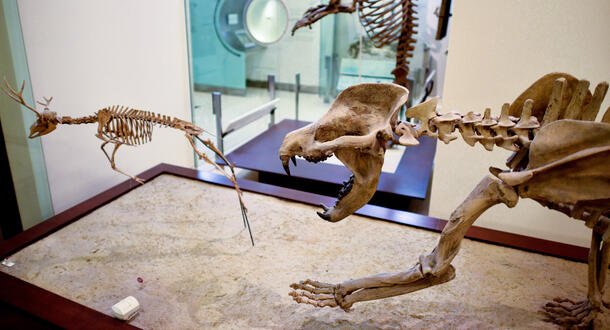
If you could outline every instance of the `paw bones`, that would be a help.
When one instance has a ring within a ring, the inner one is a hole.
[[[344,298],[347,294],[346,290],[339,284],[328,284],[308,279],[298,283],[294,283],[289,286],[294,290],[288,293],[297,302],[312,305],[316,307],[339,307],[345,311],[348,311],[352,304],[350,303],[346,303]]]

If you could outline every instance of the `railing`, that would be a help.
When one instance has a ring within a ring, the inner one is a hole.
[[[256,120],[268,114],[270,115],[269,127],[275,124],[275,112],[280,98],[275,98],[275,75],[268,75],[268,89],[270,97],[270,101],[234,119],[225,127],[223,129],[222,120],[221,92],[212,92],[213,104],[213,113],[216,117],[216,128],[217,140],[216,147],[224,154],[224,138],[228,135],[246,126]]]

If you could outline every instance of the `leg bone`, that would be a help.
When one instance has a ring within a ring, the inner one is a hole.
[[[481,214],[490,207],[499,203],[503,203],[511,207],[517,203],[518,196],[514,188],[491,176],[487,176],[479,183],[475,189],[467,198],[453,213],[450,221],[443,230],[438,245],[430,255],[421,257],[419,262],[406,272],[379,274],[344,282],[336,285],[307,280],[291,286],[295,291],[289,293],[298,302],[308,303],[316,306],[320,304],[331,305],[326,303],[331,292],[334,296],[337,307],[347,310],[356,302],[379,299],[408,293],[446,282],[454,278],[456,272],[450,263],[459,250],[460,243],[468,229]]]

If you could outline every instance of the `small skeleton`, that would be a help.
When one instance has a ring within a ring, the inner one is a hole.
[[[479,142],[487,151],[496,146],[515,152],[507,161],[508,170],[491,167],[490,172],[455,210],[442,232],[438,244],[430,254],[421,256],[412,268],[404,272],[380,274],[335,284],[306,280],[291,285],[294,300],[320,307],[338,307],[347,310],[356,302],[400,295],[443,283],[455,278],[455,271],[451,262],[458,252],[464,235],[478,217],[489,208],[501,203],[513,208],[520,198],[530,198],[544,206],[583,221],[592,231],[589,259],[587,300],[578,302],[559,297],[543,306],[549,321],[568,327],[604,327],[603,321],[610,313],[610,304],[602,300],[610,258],[610,107],[599,122],[594,121],[609,87],[607,82],[598,83],[593,94],[589,91],[589,82],[564,73],[552,73],[542,77],[510,104],[503,104],[500,117],[492,116],[489,108],[483,114],[470,112],[464,115],[454,112],[440,115],[436,112],[437,98],[407,110],[406,116],[419,119],[421,123],[417,129],[404,122],[397,122],[397,112],[408,94],[408,90],[392,84],[363,84],[352,86],[341,93],[325,116],[315,123],[290,133],[286,136],[279,153],[285,169],[296,155],[311,161],[319,161],[334,154],[353,172],[353,178],[343,188],[335,205],[317,214],[329,222],[340,221],[367,203],[375,192],[387,143],[391,141],[408,146],[418,145],[418,137],[428,136],[448,143],[458,138],[457,129],[465,142],[471,146]]]
[[[415,21],[419,19],[413,15],[417,14],[412,0],[353,0],[350,6],[341,5],[341,0],[330,0],[328,4],[310,8],[305,12],[304,17],[295,24],[292,30],[292,34],[301,27],[309,26],[329,14],[344,13],[354,13],[358,4],[360,22],[375,46],[379,48],[398,40],[396,55],[396,66],[392,73],[395,77],[394,83],[407,87],[407,77],[409,70],[407,58],[413,56],[414,45],[416,41],[413,36],[418,32],[414,29],[419,25]]]
[[[123,171],[116,167],[115,156],[119,147],[123,145],[134,146],[143,144],[152,141],[153,126],[168,127],[183,131],[193,149],[201,159],[212,165],[232,182],[238,195],[244,226],[248,228],[252,244],[254,244],[247,215],[247,210],[242,198],[242,193],[237,183],[233,166],[215,146],[209,139],[202,139],[198,136],[206,131],[205,130],[189,122],[183,120],[149,112],[116,105],[104,108],[89,116],[74,118],[67,116],[59,116],[54,112],[49,110],[49,105],[53,98],[43,97],[44,102],[36,102],[45,108],[40,113],[33,107],[27,104],[23,98],[23,93],[25,86],[24,80],[19,92],[13,89],[4,78],[4,82],[7,89],[3,91],[11,98],[36,114],[37,120],[30,128],[29,138],[35,138],[48,134],[57,128],[58,124],[72,125],[97,123],[98,127],[96,136],[103,141],[101,148],[110,163],[112,169],[131,178],[142,185],[144,180]],[[211,160],[202,152],[197,149],[193,138],[199,140],[203,145],[211,150],[224,160],[231,170],[230,176],[222,167]],[[105,146],[110,143],[115,146],[110,156],[106,150]]]

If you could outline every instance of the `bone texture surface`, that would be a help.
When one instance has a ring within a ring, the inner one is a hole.
[[[209,139],[203,139],[199,136],[206,131],[201,128],[187,121],[147,111],[139,110],[117,105],[104,108],[96,112],[92,115],[75,118],[68,116],[58,116],[56,112],[50,111],[49,105],[53,98],[43,98],[45,102],[37,102],[45,108],[40,112],[25,102],[23,95],[25,84],[24,80],[19,92],[12,88],[4,78],[5,87],[3,91],[12,99],[36,114],[37,120],[30,128],[29,138],[36,138],[50,133],[56,129],[59,124],[68,125],[91,124],[97,124],[97,132],[96,137],[103,141],[101,148],[109,162],[112,169],[131,178],[143,185],[144,180],[120,170],[115,163],[115,156],[118,149],[121,145],[135,146],[150,142],[152,138],[153,128],[156,126],[173,128],[182,131],[199,158],[212,165],[232,182],[237,193],[242,213],[242,217],[244,226],[250,228],[247,216],[247,210],[242,198],[242,193],[237,183],[233,166]],[[230,175],[220,166],[210,159],[196,147],[194,139],[199,140],[203,145],[211,150],[225,161],[231,171]],[[109,143],[114,147],[110,156],[105,148]],[[252,236],[250,241],[254,244]]]
[[[339,307],[347,311],[354,303],[404,294],[449,281],[455,277],[455,269],[451,263],[460,250],[460,245],[466,232],[481,214],[494,205],[503,204],[509,207],[515,206],[520,198],[530,198],[550,209],[564,213],[591,228],[591,244],[589,260],[587,298],[579,302],[567,297],[557,297],[541,307],[547,320],[568,327],[588,327],[602,328],[610,326],[605,321],[610,305],[602,299],[606,282],[606,273],[610,260],[610,114],[603,114],[601,123],[595,121],[608,88],[608,82],[600,82],[591,94],[589,82],[564,73],[550,73],[537,80],[511,103],[504,103],[499,117],[492,116],[489,108],[480,113],[471,112],[464,114],[453,112],[442,114],[436,113],[437,99],[433,99],[407,110],[407,116],[418,119],[420,123],[416,128],[407,123],[398,123],[395,116],[384,120],[398,136],[398,143],[414,147],[420,135],[437,138],[446,143],[462,138],[469,146],[482,145],[485,150],[492,151],[495,145],[515,152],[507,161],[507,169],[490,167],[491,174],[483,178],[462,204],[455,209],[436,246],[430,254],[420,256],[415,265],[404,272],[380,274],[334,284],[307,280],[291,285],[296,290],[290,293],[296,301],[320,307]],[[387,135],[388,127],[379,125],[365,118],[355,119],[351,116],[342,116],[341,125],[324,125],[325,135],[334,137],[323,152],[327,156],[337,151],[358,155],[369,148],[373,135],[379,146],[394,138]],[[284,160],[294,156],[304,156],[319,151],[319,144],[304,136],[316,136],[321,124],[336,116],[334,109],[342,104],[350,104],[350,100],[339,98],[324,117],[308,128],[314,132],[296,131],[288,134],[280,151],[280,158]],[[337,202],[343,212],[332,209],[320,214],[323,219],[331,221],[341,220],[368,202],[374,192],[372,187],[357,188]],[[356,183],[360,176],[375,184],[380,172],[374,167],[369,167],[357,157],[340,159],[354,174]],[[353,121],[378,130],[361,135],[350,132],[344,126]],[[344,90],[345,95],[366,89],[359,84]],[[396,103],[388,102],[386,113],[396,116],[392,111]],[[383,151],[376,158],[383,163]],[[351,169],[359,169],[358,175]],[[358,198],[355,193],[367,198]]]
[[[326,4],[322,4],[308,9],[300,20],[293,27],[292,34],[300,28],[311,25],[327,15],[341,13],[353,13],[357,7],[361,24],[369,37],[376,47],[381,47],[397,41],[396,66],[392,72],[395,78],[393,83],[408,87],[407,76],[409,72],[409,61],[406,59],[412,57],[416,42],[415,38],[417,23],[415,4],[412,0],[355,0],[348,6],[341,4],[341,0],[331,0]]]
[[[330,110],[318,121],[288,134],[283,142],[280,151],[280,158],[289,175],[289,159],[299,156],[311,162],[318,162],[324,160],[333,154],[350,169],[353,175],[345,184],[335,205],[330,207],[323,205],[324,212],[318,213],[323,219],[333,222],[343,219],[367,203],[375,193],[384,158],[387,143],[395,138],[392,127],[396,125],[398,111],[408,98],[408,89],[392,84],[360,84],[351,87],[342,92],[332,105]]]
[[[378,272],[399,272],[438,240],[438,233],[357,216],[331,225],[318,219],[314,212],[315,207],[263,195],[244,192],[257,241],[253,248],[247,240],[248,234],[238,222],[231,220],[240,215],[240,210],[222,202],[235,197],[232,189],[168,175],[161,175],[10,257],[16,265],[0,269],[31,283],[106,314],[111,315],[111,306],[127,296],[135,296],[142,308],[129,324],[146,329],[323,329],[557,329],[554,325],[543,321],[537,310],[539,302],[561,295],[583,298],[587,285],[586,264],[463,239],[459,257],[452,262],[459,275],[449,284],[383,300],[358,303],[349,314],[339,309],[315,309],[308,305],[295,304],[289,295],[289,284],[295,279],[317,274],[319,280],[328,281],[359,277]]]

